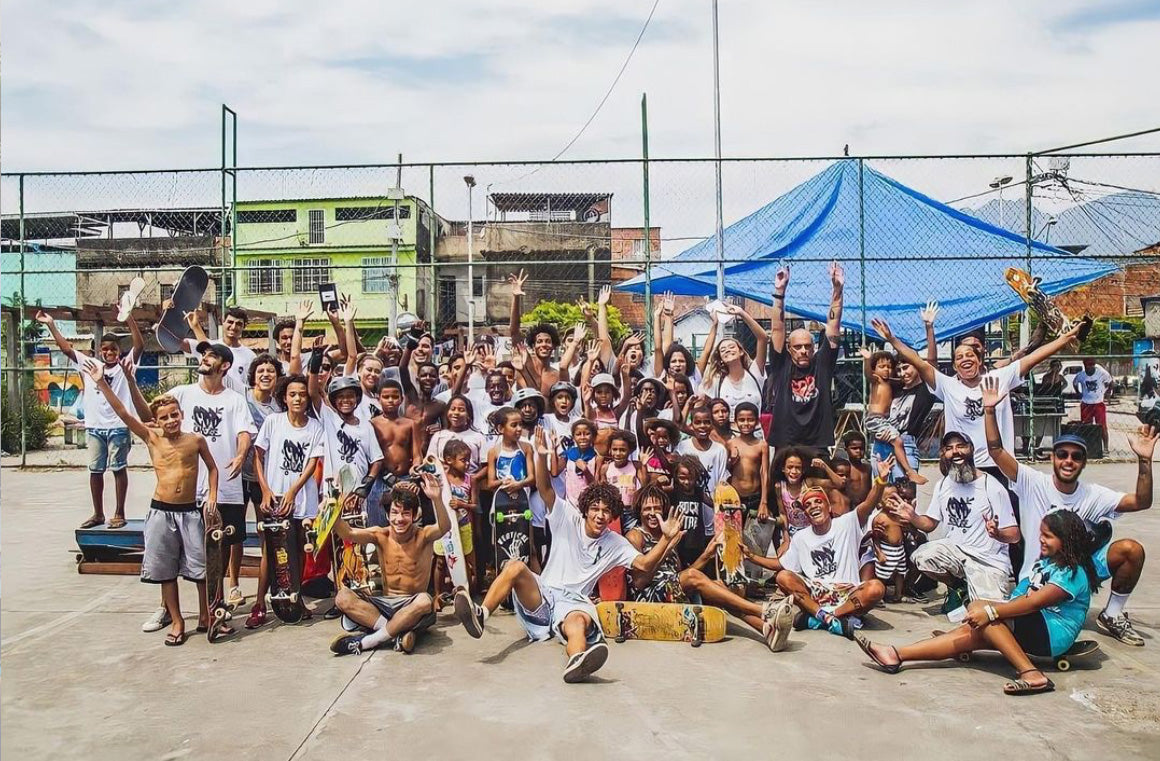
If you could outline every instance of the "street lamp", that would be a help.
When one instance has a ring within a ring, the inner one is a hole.
[[[473,253],[473,190],[476,184],[475,179],[472,175],[467,175],[463,178],[467,188],[468,200],[467,244],[468,266],[468,297],[467,301],[468,307],[468,337],[467,346],[469,350],[474,344],[474,325],[475,311]]]
[[[999,227],[1005,230],[1004,219],[1003,192],[1003,187],[1011,182],[1013,178],[1009,175],[1002,175],[994,178],[989,185],[992,189],[997,189],[999,198]]]
[[[1048,235],[1043,239],[1046,244],[1049,240],[1050,232],[1050,228],[1056,225],[1058,221],[1056,217],[1050,215],[1035,237],[1037,239],[1046,232]]]

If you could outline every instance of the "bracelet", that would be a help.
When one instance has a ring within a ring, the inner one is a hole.
[[[773,295],[773,299],[778,300],[784,300],[785,297],[784,294],[780,294],[774,293]]]
[[[885,486],[888,482],[880,476],[874,476],[872,483],[875,485],[880,485]]]
[[[995,622],[998,618],[997,611],[993,605],[988,604],[983,608],[986,614],[989,622]]]

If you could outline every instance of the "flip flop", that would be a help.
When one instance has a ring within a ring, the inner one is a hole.
[[[90,529],[104,524],[104,519],[90,518],[81,524],[79,528],[82,529]]]
[[[1054,683],[1049,679],[1043,685],[1031,685],[1025,679],[1017,678],[1015,681],[1007,682],[1004,686],[1003,691],[1005,695],[1014,696],[1022,696],[1050,692],[1054,691],[1055,687]],[[1017,673],[1018,678],[1024,674],[1034,671],[1039,671],[1039,669],[1030,669]]]
[[[869,658],[880,668],[888,674],[897,674],[901,668],[901,663],[889,664],[882,661],[876,653],[872,649],[870,640],[861,634],[857,634],[854,638],[858,645]],[[891,646],[895,653],[897,656],[897,650]]]
[[[107,526],[111,529],[119,529],[124,527],[127,525],[127,521],[123,518],[114,518],[108,522]]]
[[[164,643],[167,646],[175,647],[183,645],[188,635],[183,632],[182,634],[178,635],[171,633],[167,634]]]

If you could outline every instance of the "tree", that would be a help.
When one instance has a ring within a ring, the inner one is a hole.
[[[541,301],[521,318],[521,326],[525,329],[539,323],[548,323],[554,325],[562,337],[584,319],[579,306],[575,303],[555,301]],[[624,323],[620,311],[616,307],[608,305],[608,320],[609,332],[615,345],[630,332],[630,328]]]

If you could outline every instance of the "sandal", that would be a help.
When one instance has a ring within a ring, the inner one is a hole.
[[[103,518],[90,518],[83,522],[79,527],[81,529],[90,529],[95,527],[100,526],[105,522]]]
[[[858,645],[869,658],[881,669],[889,674],[897,674],[901,669],[901,663],[889,664],[882,661],[872,648],[872,644],[869,639],[858,633],[854,638]],[[891,647],[897,657],[897,649],[892,646]]]
[[[183,632],[182,634],[175,634],[171,633],[167,634],[164,643],[167,646],[180,646],[184,644],[187,637],[187,634]]]
[[[122,528],[126,526],[127,522],[124,518],[116,517],[109,521],[107,525],[109,529],[118,529]]]
[[[1049,679],[1043,685],[1031,685],[1025,679],[1017,678],[1016,680],[1006,683],[1003,688],[1004,694],[1011,696],[1020,696],[1029,695],[1054,691],[1055,687],[1054,683]],[[1036,667],[1024,671],[1018,672],[1017,677],[1022,677],[1023,674],[1039,671]]]

